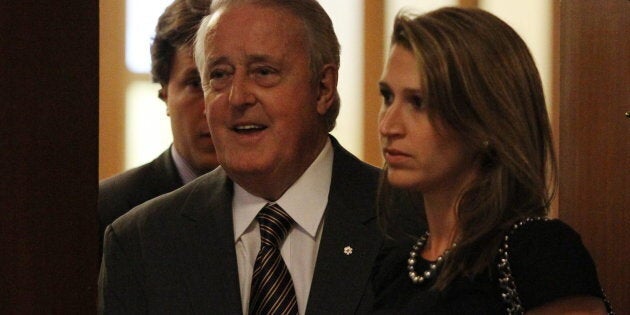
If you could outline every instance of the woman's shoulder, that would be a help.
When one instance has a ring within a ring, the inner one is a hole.
[[[509,232],[511,238],[516,239],[525,237],[526,239],[537,240],[550,236],[566,236],[572,238],[579,238],[579,234],[571,227],[566,223],[558,219],[553,219],[546,217],[529,217],[520,220],[513,224]]]
[[[557,219],[539,218],[528,218],[515,224],[506,236],[504,247],[507,249],[511,270],[518,293],[525,309],[536,307],[560,298],[579,295],[602,296],[595,265],[579,234],[567,224]]]
[[[584,265],[592,265],[593,261],[582,241],[581,236],[572,227],[560,220],[541,217],[538,218],[528,218],[515,223],[507,234],[505,240],[504,246],[506,246],[513,263],[524,262],[524,267],[532,263],[549,264],[557,265],[566,262],[576,262],[568,265],[578,267],[578,263]],[[544,272],[544,270],[537,270],[537,272]]]

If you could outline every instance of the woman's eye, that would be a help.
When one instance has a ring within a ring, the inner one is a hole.
[[[383,104],[388,105],[392,104],[393,100],[393,94],[389,91],[381,88],[380,93],[383,99]]]
[[[418,108],[422,107],[423,103],[423,100],[421,96],[419,95],[414,95],[410,97],[410,101],[413,106]]]

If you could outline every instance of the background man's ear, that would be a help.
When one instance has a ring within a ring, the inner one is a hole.
[[[166,93],[166,89],[163,85],[159,90],[158,93],[158,98],[166,102],[167,95]]]
[[[162,86],[158,92],[158,98],[165,102],[166,108],[166,115],[169,116],[170,116],[169,107],[167,101],[167,91],[166,87]]]

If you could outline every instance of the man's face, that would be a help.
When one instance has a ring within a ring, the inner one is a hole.
[[[167,106],[167,114],[170,119],[174,145],[177,151],[199,175],[214,169],[218,164],[213,144],[204,114],[203,93],[200,84],[199,75],[191,54],[191,48],[187,47],[177,50],[173,58],[169,82],[164,90],[163,98]]]
[[[282,10],[252,5],[241,5],[218,13],[214,18],[206,45],[204,89],[207,117],[215,144],[219,161],[231,178],[251,193],[272,200],[277,199],[305,170],[318,154],[325,143],[327,135],[322,115],[328,110],[329,104],[321,100],[322,86],[310,82],[309,58],[304,37],[304,27],[296,17]]]

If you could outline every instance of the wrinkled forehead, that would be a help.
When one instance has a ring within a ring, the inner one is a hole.
[[[247,3],[221,7],[205,18],[197,35],[197,40],[195,50],[195,59],[203,79],[208,68],[222,60],[232,64],[250,62],[253,57],[265,56],[266,59],[292,63],[309,62],[310,58],[306,28],[301,19],[287,9],[274,6]]]
[[[251,53],[262,53],[275,50],[305,54],[306,42],[304,25],[299,19],[287,10],[275,7],[250,4],[245,4],[223,8],[213,14],[209,20],[207,34],[205,38],[206,53],[219,53],[224,54],[241,50]]]
[[[253,30],[260,29],[287,35],[294,34],[305,35],[305,26],[301,19],[288,8],[277,5],[253,3],[238,3],[220,7],[210,15],[208,25],[208,33],[214,33],[226,27],[232,27]],[[246,36],[248,32],[240,32],[240,35]]]

